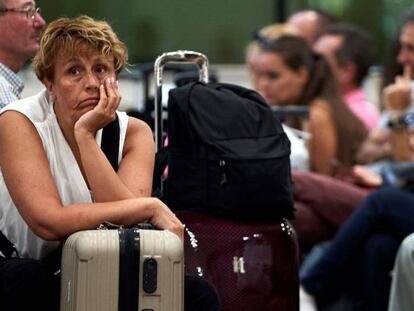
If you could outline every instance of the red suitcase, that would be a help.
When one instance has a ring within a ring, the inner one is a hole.
[[[242,223],[221,219],[201,213],[181,212],[177,215],[186,226],[185,255],[185,273],[202,276],[211,281],[217,289],[224,311],[250,311],[254,310],[267,311],[294,311],[299,310],[298,288],[299,290],[298,274],[299,260],[296,234],[287,220],[277,224]]]

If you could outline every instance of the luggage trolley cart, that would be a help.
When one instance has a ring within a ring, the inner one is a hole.
[[[229,220],[198,212],[180,211],[176,214],[186,226],[185,247],[185,270],[187,274],[202,276],[211,282],[217,290],[224,311],[241,311],[262,310],[295,311],[299,310],[299,293],[298,270],[299,264],[297,238],[293,229],[287,220],[272,224],[266,223],[249,223]],[[193,63],[199,67],[199,80],[208,84],[209,77],[207,57],[200,53],[189,51],[178,51],[161,55],[155,62],[155,137],[157,150],[161,150],[163,144],[162,113],[162,82],[163,66],[170,62],[188,62]]]

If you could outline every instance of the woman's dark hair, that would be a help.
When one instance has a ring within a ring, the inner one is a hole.
[[[309,79],[305,86],[300,101],[296,104],[301,105],[309,105],[316,99],[324,100],[330,105],[338,139],[338,160],[345,164],[353,164],[355,151],[366,136],[367,130],[363,124],[349,109],[345,104],[339,91],[335,78],[327,61],[322,55],[313,52],[305,40],[300,37],[294,36],[283,36],[274,40],[270,40],[265,44],[261,44],[261,51],[277,53],[291,70],[296,71],[302,68],[307,68],[309,75]]]
[[[300,102],[296,103],[299,105],[307,105],[313,100],[317,98],[322,98],[334,103],[343,103],[339,93],[338,88],[329,65],[323,56],[312,51],[306,41],[300,37],[296,36],[282,36],[275,40],[268,40],[265,44],[261,44],[262,51],[276,53],[282,58],[284,62],[291,70],[296,71],[304,67],[308,70],[310,78],[304,89]]]

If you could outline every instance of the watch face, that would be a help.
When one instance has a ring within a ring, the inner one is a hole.
[[[404,119],[404,123],[408,125],[410,127],[414,127],[414,113],[408,113],[402,118]]]
[[[400,115],[401,114],[391,116],[389,121],[388,124],[391,129],[401,130],[404,129],[410,128],[414,128],[414,113],[406,113],[408,114]]]

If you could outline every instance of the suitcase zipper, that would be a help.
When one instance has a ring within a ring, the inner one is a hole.
[[[219,160],[219,165],[221,173],[220,180],[220,186],[224,186],[227,182],[227,177],[225,169],[226,169],[226,161],[224,160]]]

